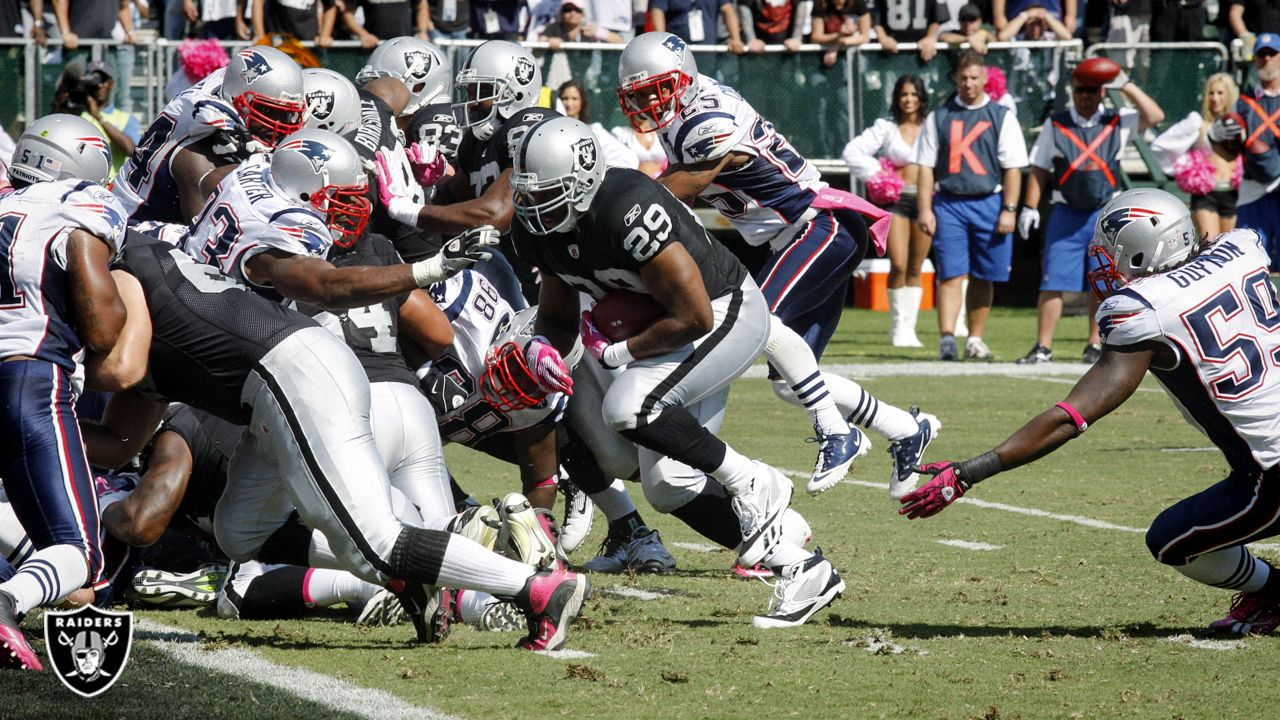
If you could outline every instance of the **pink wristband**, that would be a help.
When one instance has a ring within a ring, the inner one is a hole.
[[[552,475],[546,479],[537,483],[535,483],[531,489],[536,489],[551,486],[558,486],[558,475]]]
[[[1076,426],[1079,433],[1083,434],[1088,428],[1088,423],[1078,411],[1071,405],[1064,401],[1056,403],[1055,407],[1057,407],[1065,411]]]

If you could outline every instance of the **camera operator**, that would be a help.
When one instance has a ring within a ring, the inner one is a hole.
[[[140,124],[134,116],[115,107],[111,100],[115,85],[114,72],[106,62],[90,62],[81,72],[77,62],[69,64],[63,74],[57,90],[54,111],[79,114],[100,128],[110,143],[112,159],[110,177],[114,177],[117,171],[127,157],[132,154],[141,132]]]

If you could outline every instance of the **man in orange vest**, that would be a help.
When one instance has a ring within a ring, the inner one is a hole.
[[[1071,76],[1072,104],[1046,120],[1030,155],[1031,170],[1018,224],[1019,235],[1027,239],[1040,223],[1039,207],[1044,188],[1052,191],[1052,210],[1046,230],[1038,308],[1038,334],[1036,344],[1018,364],[1051,363],[1053,335],[1062,313],[1063,292],[1081,292],[1085,289],[1086,255],[1101,208],[1118,192],[1120,154],[1135,130],[1140,133],[1164,120],[1164,112],[1154,100],[1124,75],[1119,79],[1123,95],[1135,106],[1112,110],[1102,108],[1103,86],[1076,71]],[[1082,355],[1085,364],[1096,362],[1101,353],[1098,326],[1091,313],[1089,340]]]
[[[1280,266],[1280,252],[1277,247],[1280,237],[1280,169],[1280,112],[1280,34],[1266,32],[1258,35],[1254,45],[1254,65],[1258,79],[1258,85],[1242,93],[1235,109],[1246,121],[1244,144],[1244,176],[1239,189],[1237,212],[1237,227],[1259,231],[1270,256],[1272,270]]]

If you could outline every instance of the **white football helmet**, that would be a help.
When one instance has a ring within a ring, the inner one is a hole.
[[[304,95],[307,105],[307,111],[304,128],[326,130],[343,136],[360,125],[361,104],[357,89],[349,80],[333,70],[321,68],[303,69]]]
[[[1113,294],[1134,278],[1171,269],[1191,257],[1198,249],[1198,235],[1186,205],[1172,194],[1152,188],[1141,188],[1120,192],[1101,209],[1089,251],[1087,279],[1100,299]]]
[[[638,36],[629,42],[619,58],[618,74],[619,80],[618,93],[620,106],[638,132],[652,132],[667,126],[692,99],[697,90],[698,72],[692,49],[679,37],[667,32],[649,32]]]
[[[232,104],[255,140],[273,147],[280,139],[301,129],[303,125],[306,105],[303,95],[302,69],[294,60],[280,50],[266,46],[252,46],[243,49],[233,55],[226,69],[220,92],[221,97]]]
[[[489,140],[501,124],[515,113],[536,105],[542,86],[542,74],[537,62],[529,50],[515,43],[499,40],[491,40],[473,48],[456,78],[455,91],[457,112],[463,127],[470,128],[474,136],[480,140]]]
[[[575,227],[580,213],[587,211],[604,178],[606,167],[592,130],[580,121],[566,117],[553,117],[538,123],[525,134],[515,154],[511,182],[515,213],[523,225],[532,233],[542,235],[569,230]]]
[[[13,179],[30,184],[68,179],[83,179],[102,185],[106,184],[110,173],[111,159],[108,143],[96,126],[79,116],[67,114],[53,114],[36,119],[18,137],[8,172]]]
[[[368,182],[359,155],[350,142],[332,132],[308,129],[297,132],[281,141],[272,154],[270,170],[272,179],[277,188],[292,201],[301,206],[310,205],[322,213],[333,235],[334,244],[340,247],[350,247],[361,237],[373,207],[367,196]]]
[[[401,81],[409,91],[411,100],[400,115],[408,117],[427,104],[448,99],[451,94],[451,68],[448,60],[436,46],[411,36],[405,36],[383,41],[370,56],[366,64],[357,74],[356,81],[360,86],[380,77],[393,77]]]

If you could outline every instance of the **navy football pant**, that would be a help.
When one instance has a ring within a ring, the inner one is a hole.
[[[1252,542],[1280,534],[1280,467],[1274,467],[1259,474],[1234,472],[1225,479],[1197,494],[1180,501],[1158,515],[1146,535],[1147,547],[1159,562],[1170,565],[1184,565],[1195,558],[1211,551]]]

